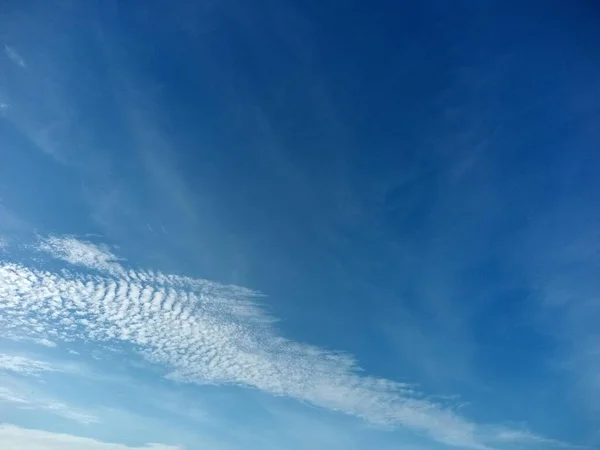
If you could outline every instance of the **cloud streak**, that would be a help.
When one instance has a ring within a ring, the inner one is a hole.
[[[500,443],[513,443],[513,442],[525,444],[530,444],[544,447],[545,448],[585,448],[585,447],[568,444],[553,439],[549,439],[535,434],[525,430],[518,430],[500,429],[495,432],[494,439]]]
[[[24,60],[15,49],[12,48],[5,44],[5,52],[12,62],[19,66],[23,68],[26,68],[26,64]]]
[[[0,438],[3,450],[111,450],[182,450],[182,447],[159,444],[149,444],[133,447],[121,444],[107,443],[92,439],[65,434],[55,433],[39,430],[22,428],[14,425],[2,424],[0,427]]]
[[[43,372],[53,372],[58,370],[46,362],[21,356],[2,354],[0,354],[0,371],[7,371],[23,375],[31,375],[33,376],[38,375]]]
[[[485,449],[495,439],[483,435],[477,425],[449,409],[427,400],[404,384],[359,374],[359,368],[350,356],[291,341],[278,335],[272,324],[273,320],[252,301],[256,293],[244,288],[150,271],[127,269],[119,264],[117,257],[107,249],[71,238],[54,237],[42,242],[39,249],[80,269],[52,272],[12,262],[0,263],[0,331],[5,334],[25,332],[32,338],[49,338],[55,341],[69,342],[81,340],[110,344],[119,343],[133,347],[148,360],[168,368],[168,377],[187,382],[206,384],[232,384],[257,388],[270,394],[289,397],[328,409],[339,411],[385,426],[403,426],[426,434],[443,444],[467,448]]]
[[[48,399],[40,398],[34,398],[27,392],[6,387],[0,387],[0,402],[9,403],[20,409],[43,411],[54,415],[86,425],[98,423],[99,419],[93,415],[68,405],[64,403]]]

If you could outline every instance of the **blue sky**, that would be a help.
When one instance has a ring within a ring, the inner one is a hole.
[[[378,449],[436,450],[479,449],[487,450],[593,448],[600,446],[600,276],[600,80],[600,9],[592,2],[435,1],[409,2],[303,1],[83,2],[7,1],[0,8],[0,444],[9,450]]]

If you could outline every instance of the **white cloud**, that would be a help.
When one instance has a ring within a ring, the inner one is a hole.
[[[46,347],[53,348],[57,346],[56,343],[44,338],[43,338],[36,341],[37,343]]]
[[[3,450],[183,450],[182,447],[159,444],[148,444],[133,447],[122,444],[108,443],[88,438],[64,434],[54,433],[40,430],[28,429],[8,424],[2,424],[0,427],[0,440]]]
[[[43,240],[39,246],[39,250],[47,252],[56,258],[61,259],[70,263],[92,269],[104,271],[118,275],[123,275],[124,271],[118,262],[118,258],[108,248],[98,246],[88,242],[80,241],[72,237],[53,237]]]
[[[56,371],[56,368],[46,362],[33,359],[27,357],[14,355],[0,354],[0,370],[9,371],[24,375],[37,375],[42,372]]]
[[[325,408],[357,416],[375,424],[407,427],[427,434],[440,443],[468,448],[487,448],[477,425],[449,409],[424,399],[405,384],[358,374],[359,369],[350,356],[291,341],[278,335],[273,327],[271,318],[252,302],[253,292],[243,288],[150,271],[128,270],[118,264],[116,256],[104,249],[75,239],[53,237],[39,247],[59,259],[100,272],[90,274],[65,271],[53,273],[13,263],[0,263],[0,332],[9,335],[14,329],[25,330],[33,337],[44,336],[60,341],[92,340],[110,345],[120,342],[132,345],[150,361],[162,364],[170,370],[170,377],[187,382],[217,384],[225,383],[253,387],[274,395],[287,396]]]

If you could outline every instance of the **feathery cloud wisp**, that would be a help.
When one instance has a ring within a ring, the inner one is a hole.
[[[467,448],[485,449],[487,439],[483,438],[477,425],[449,409],[422,398],[405,384],[359,374],[354,360],[346,355],[291,341],[278,335],[271,325],[272,320],[251,300],[256,293],[244,288],[155,272],[127,269],[119,264],[115,255],[103,248],[71,238],[54,237],[42,243],[39,249],[73,265],[96,270],[92,274],[64,270],[54,273],[12,262],[0,264],[0,330],[8,335],[13,329],[26,330],[33,337],[49,337],[57,341],[93,340],[107,344],[120,342],[131,345],[150,361],[162,364],[170,370],[169,377],[189,382],[212,384],[227,383],[254,387],[271,394],[290,397],[325,408],[351,414],[376,424],[407,427],[427,434],[440,443]]]
[[[54,433],[40,430],[22,428],[14,425],[2,424],[0,427],[0,438],[3,450],[184,450],[180,447],[160,444],[147,444],[143,446],[132,447],[121,444],[107,443],[92,439],[65,434]]]
[[[84,425],[97,424],[99,420],[96,416],[72,407],[64,403],[52,400],[41,398],[34,398],[27,392],[18,391],[5,387],[0,387],[0,402],[10,403],[18,408],[22,409],[43,411],[66,419],[75,421]]]
[[[5,44],[5,52],[6,54],[14,63],[23,68],[26,68],[26,64],[24,60],[17,52],[17,51]]]
[[[588,447],[586,447],[570,444],[538,435],[527,430],[496,428],[490,436],[498,444],[513,444],[531,445],[536,446],[535,448],[542,446],[545,448],[556,449],[560,448],[583,449]]]
[[[81,266],[117,275],[123,275],[124,271],[118,261],[118,257],[111,252],[108,248],[100,247],[88,242],[83,242],[71,237],[61,237],[52,236],[40,242],[39,250],[47,252],[57,258],[75,265]]]
[[[4,354],[0,354],[0,371],[9,371],[24,375],[37,375],[43,372],[49,372],[58,371],[53,366],[45,362],[21,356]]]

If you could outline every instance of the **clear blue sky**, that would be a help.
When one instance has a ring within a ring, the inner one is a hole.
[[[5,1],[0,8],[0,447],[15,450],[374,449],[395,450],[599,448],[600,420],[600,7],[594,1],[308,1],[54,1]]]

